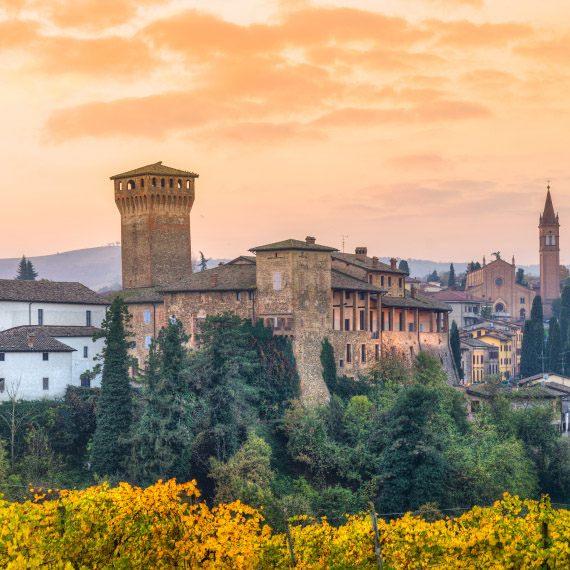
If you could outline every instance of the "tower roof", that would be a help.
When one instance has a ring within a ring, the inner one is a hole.
[[[334,252],[338,251],[338,249],[327,246],[316,244],[314,238],[308,237],[304,241],[293,239],[289,239],[269,244],[258,246],[250,249],[249,251],[254,252],[274,251],[293,250],[311,251]]]
[[[547,223],[557,223],[557,218],[553,206],[550,190],[550,185],[547,188],[547,194],[543,213],[541,217],[541,221]]]
[[[180,176],[198,178],[199,174],[189,171],[185,171],[167,166],[162,164],[162,160],[158,162],[141,167],[119,174],[110,177],[111,180],[126,178],[144,175],[171,176]]]

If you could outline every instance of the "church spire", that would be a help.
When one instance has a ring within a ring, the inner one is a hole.
[[[557,219],[554,210],[550,190],[550,182],[547,187],[547,194],[543,213],[541,217],[541,223],[556,223]]]

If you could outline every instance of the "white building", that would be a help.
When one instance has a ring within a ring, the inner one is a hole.
[[[97,355],[101,353],[104,343],[103,338],[93,342],[93,335],[99,331],[109,303],[106,299],[79,283],[67,282],[0,280],[0,355],[0,403],[13,397],[24,400],[63,397],[68,385],[79,386],[100,386],[100,376],[91,381],[80,376],[86,371],[95,368]]]
[[[30,325],[93,326],[99,327],[105,316],[106,308],[109,304],[108,300],[81,284],[74,282],[56,282],[44,280],[36,281],[25,281],[0,279],[0,331],[19,326]]]
[[[458,291],[450,289],[446,289],[438,292],[428,293],[431,298],[444,302],[452,307],[452,311],[449,316],[449,326],[454,320],[459,330],[471,326],[477,323],[480,319],[481,309],[484,303],[482,299],[475,298],[474,296],[464,291]]]

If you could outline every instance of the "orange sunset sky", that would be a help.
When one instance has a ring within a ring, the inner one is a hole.
[[[561,259],[570,263],[570,6],[567,0],[337,0],[326,1],[216,0],[0,0],[0,91],[2,138],[2,201],[0,256],[37,255],[104,244],[121,239],[110,175],[156,161],[200,173],[192,219],[193,248],[213,257],[232,257],[262,243],[313,234],[320,242],[340,247],[341,235],[348,235],[347,248],[364,245],[378,255],[465,261],[499,250],[521,263],[538,263],[537,222],[549,178],[562,225]]]

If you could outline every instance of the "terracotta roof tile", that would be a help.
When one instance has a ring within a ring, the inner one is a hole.
[[[285,240],[252,248],[248,251],[255,252],[274,251],[295,250],[310,251],[335,252],[338,250],[331,247],[294,239]]]
[[[233,291],[254,290],[256,287],[256,264],[225,264],[200,272],[194,273],[178,283],[164,288],[163,292],[206,291]]]
[[[10,329],[0,332],[0,352],[72,352],[76,350],[52,337],[40,327],[35,326],[27,327],[23,326]],[[31,337],[29,335],[36,335]]]
[[[378,260],[375,265],[373,258],[367,256],[363,256],[355,254],[337,252],[333,254],[333,258],[340,260],[365,269],[371,271],[388,272],[405,276],[409,274],[399,269],[393,269],[388,265]]]
[[[340,289],[349,290],[366,291],[380,293],[384,293],[385,290],[377,287],[343,272],[342,272],[333,268],[331,277],[332,285],[332,289]]]
[[[0,279],[0,301],[44,302],[51,303],[64,303],[98,305],[108,305],[110,301],[78,282],[60,282],[44,280],[34,281]]]
[[[178,176],[198,178],[199,174],[189,171],[184,171],[163,165],[161,161],[147,165],[122,173],[110,177],[111,180],[146,175],[169,176]]]

